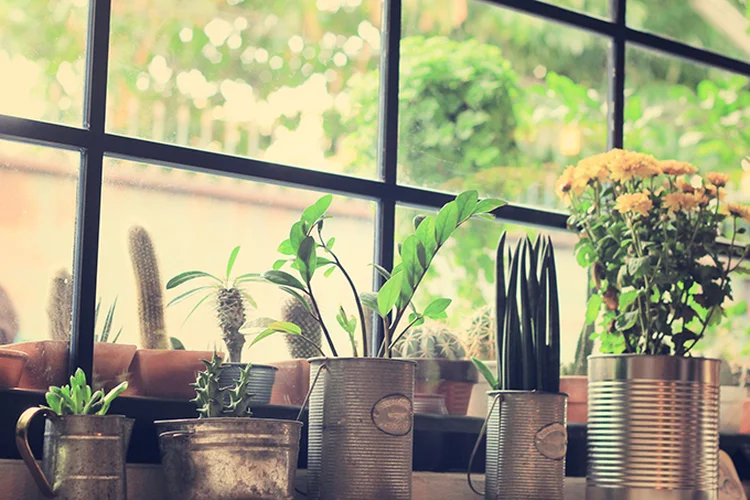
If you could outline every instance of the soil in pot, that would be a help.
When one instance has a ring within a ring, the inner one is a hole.
[[[23,389],[42,390],[46,391],[51,385],[60,386],[66,383],[68,375],[68,361],[69,345],[67,341],[53,340],[43,340],[18,343],[9,345],[9,349],[23,352],[29,357],[19,380],[17,387]]]
[[[110,390],[122,381],[127,380],[130,366],[137,350],[137,345],[118,344],[103,342],[96,342],[94,346],[94,385],[98,388],[100,387],[106,390]]]
[[[560,392],[568,394],[567,411],[567,419],[568,423],[587,423],[588,401],[588,376],[564,376],[560,378]]]
[[[129,368],[129,388],[124,395],[156,397],[171,399],[192,399],[195,395],[194,388],[189,385],[195,382],[198,373],[206,368],[201,360],[211,360],[213,353],[209,351],[138,349]]]
[[[18,386],[24,367],[28,359],[28,355],[24,352],[7,349],[0,349],[0,388],[14,388]]]
[[[278,368],[270,400],[270,404],[274,405],[293,406],[301,406],[309,389],[310,370],[310,366],[307,360],[303,359],[288,360],[273,362],[269,364]]]

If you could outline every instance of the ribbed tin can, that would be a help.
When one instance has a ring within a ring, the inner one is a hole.
[[[488,416],[487,435],[485,500],[562,500],[564,493],[565,459],[567,448],[566,407],[567,395],[563,394],[526,391],[490,391],[487,405],[491,412]]]
[[[252,364],[246,393],[254,395],[251,401],[251,405],[269,404],[277,370],[279,369],[274,366],[258,364]],[[245,363],[224,363],[225,369],[221,372],[219,380],[220,387],[224,387],[231,386],[239,377],[240,371],[244,369],[246,365]]]
[[[714,500],[718,498],[719,406],[719,361],[715,359],[641,355],[604,355],[588,357],[589,380],[587,500],[631,500],[647,498],[661,500]]]
[[[159,436],[162,463],[168,491],[173,500],[292,500],[294,496],[294,483],[297,467],[300,434],[302,423],[294,420],[224,417],[218,418],[173,420],[155,422]]]
[[[308,498],[331,500],[411,500],[411,487],[413,428],[413,396],[416,365],[413,361],[377,358],[315,358],[310,360],[312,393],[310,398],[308,428]],[[315,375],[324,363],[317,381]]]

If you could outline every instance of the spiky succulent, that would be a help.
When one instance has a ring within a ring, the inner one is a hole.
[[[459,338],[443,325],[439,323],[435,323],[413,328],[403,335],[394,347],[394,355],[407,358],[434,359],[464,359],[467,354]]]
[[[476,358],[482,360],[496,360],[495,347],[495,322],[494,313],[491,306],[485,306],[478,310],[476,314],[471,317],[462,334],[462,339],[469,357]]]
[[[250,273],[231,278],[231,273],[240,249],[238,245],[231,253],[227,264],[225,277],[223,280],[209,273],[202,271],[190,271],[184,272],[172,278],[165,287],[169,290],[194,279],[203,279],[207,283],[184,292],[171,300],[166,306],[172,306],[194,295],[203,295],[195,304],[186,317],[185,322],[193,314],[198,307],[210,298],[214,298],[214,306],[222,337],[227,347],[230,362],[240,363],[245,342],[245,335],[240,331],[246,320],[246,304],[256,308],[255,300],[243,289],[248,282],[261,280],[260,275],[255,273]]]
[[[514,250],[508,250],[506,263],[506,233],[502,234],[496,252],[496,316],[497,320],[495,337],[498,364],[496,377],[480,360],[472,359],[492,386],[501,390],[534,390],[559,393],[560,344],[559,303],[553,245],[550,237],[543,238],[539,236],[533,244],[528,237],[520,238]],[[509,277],[506,285],[506,273]]]
[[[211,360],[202,360],[207,368],[198,374],[196,382],[190,385],[195,388],[196,397],[190,401],[196,403],[199,418],[224,417],[242,417],[251,416],[250,403],[253,394],[248,394],[247,389],[252,365],[248,363],[240,372],[239,377],[231,386],[221,388],[219,383],[220,375],[227,366],[222,364],[222,360],[215,351]]]

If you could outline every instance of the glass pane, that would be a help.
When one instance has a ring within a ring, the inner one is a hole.
[[[606,40],[581,31],[479,2],[470,2],[462,15],[447,16],[432,8],[421,10],[406,4],[401,59],[401,91],[399,153],[399,181],[409,185],[457,192],[468,187],[479,189],[482,195],[491,195],[544,207],[560,206],[554,194],[555,180],[564,165],[606,148],[606,65],[608,44]],[[375,116],[357,133],[369,135],[375,132]]]
[[[3,79],[0,95],[0,114],[80,126],[82,122],[85,74],[85,52],[87,33],[88,0],[2,0],[0,7],[0,75],[13,75]]]
[[[434,298],[447,297],[453,300],[447,311],[448,317],[444,322],[446,328],[457,335],[463,343],[467,356],[473,356],[483,359],[495,359],[488,357],[486,343],[478,341],[485,330],[476,327],[487,324],[488,315],[494,319],[495,280],[494,275],[495,250],[502,231],[508,231],[508,241],[514,245],[517,239],[526,235],[533,239],[540,231],[529,227],[478,220],[470,220],[457,230],[447,245],[441,249],[415,297],[415,304],[420,311]],[[573,250],[577,240],[576,235],[565,231],[545,230],[541,234],[552,236],[555,249],[558,281],[560,286],[561,338],[561,365],[567,370],[574,360],[577,341],[583,325],[586,307],[587,270],[578,266]],[[414,217],[426,212],[400,206],[397,210],[397,241],[402,241],[410,232]]]
[[[589,15],[608,19],[611,17],[609,4],[609,0],[548,0],[544,3],[550,3],[564,8],[581,12]]]
[[[745,0],[695,0],[688,2],[681,0],[666,0],[656,3],[649,0],[627,0],[627,22],[631,27],[674,39],[681,42],[738,59],[748,60],[750,56],[750,35],[748,31],[750,24],[745,17]]]
[[[4,263],[0,268],[0,364],[7,365],[15,375],[7,380],[0,378],[0,388],[17,386],[28,389],[46,390],[48,386],[63,384],[67,376],[68,347],[72,323],[73,280],[71,274],[75,236],[77,183],[81,156],[75,152],[0,140],[0,238]],[[20,355],[8,354],[8,349],[25,353]]]
[[[165,397],[188,397],[193,390],[186,385],[194,376],[191,367],[200,368],[199,358],[209,356],[212,349],[228,352],[221,333],[241,324],[250,341],[265,317],[292,322],[319,336],[309,315],[284,293],[267,283],[246,282],[237,286],[258,304],[252,307],[247,296],[221,292],[218,288],[206,288],[170,306],[166,305],[187,291],[205,285],[220,284],[211,278],[197,279],[167,290],[167,281],[186,271],[203,271],[224,279],[231,251],[240,246],[230,280],[247,273],[267,272],[281,256],[276,250],[304,209],[318,199],[321,193],[108,158],[105,163],[101,227],[98,291],[102,315],[117,301],[111,336],[122,330],[116,345],[140,347],[130,368],[135,394]],[[334,197],[324,229],[325,237],[335,237],[335,251],[362,292],[371,289],[375,203],[367,201]],[[337,272],[327,278],[319,271],[313,281],[315,294],[337,350],[344,354],[351,352],[348,336],[338,325],[335,318],[340,302],[351,315],[355,311],[345,279]],[[242,351],[242,362],[262,363],[312,357],[317,353],[304,343],[275,335],[250,348],[248,342]],[[280,370],[276,382],[304,396],[307,385],[284,379]],[[174,346],[173,337],[189,351],[157,350]],[[280,364],[287,372],[299,375],[295,363]],[[164,367],[167,373],[152,371],[152,363]],[[301,403],[293,397],[276,401]],[[124,368],[107,368],[115,375]],[[297,274],[286,264],[284,270]],[[205,295],[206,299],[190,314]]]
[[[107,128],[111,132],[319,170],[341,172],[364,177],[376,177],[375,163],[356,163],[348,134],[359,118],[351,103],[351,82],[364,77],[375,81],[365,98],[377,102],[380,37],[379,27],[380,3],[356,0],[308,0],[293,3],[232,0],[225,2],[199,2],[187,7],[182,2],[149,0],[137,4],[126,0],[113,0]],[[375,149],[375,137],[368,137],[364,146],[368,151]]]

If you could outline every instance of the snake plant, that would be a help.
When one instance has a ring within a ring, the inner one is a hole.
[[[550,237],[538,237],[534,243],[527,237],[520,239],[514,249],[506,248],[506,233],[502,234],[498,245],[496,255],[496,351],[498,355],[497,371],[495,375],[485,364],[473,357],[474,363],[495,390],[525,390],[551,392],[559,392],[560,338],[559,302],[553,244]]]

